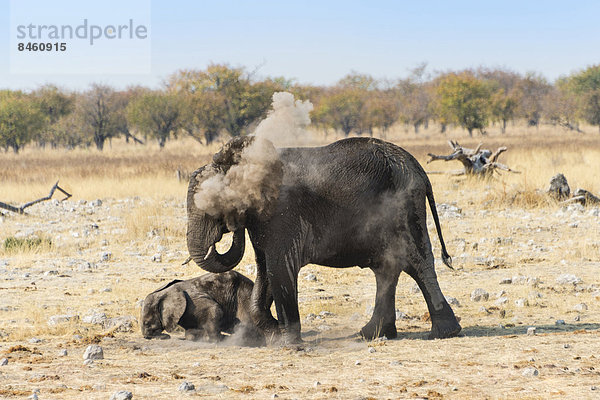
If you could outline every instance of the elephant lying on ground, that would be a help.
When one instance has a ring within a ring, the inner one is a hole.
[[[426,222],[426,198],[429,204],[441,245],[443,262],[450,267],[452,261],[445,248],[430,182],[424,170],[414,157],[394,144],[372,138],[349,138],[323,147],[287,148],[275,149],[269,142],[251,137],[240,137],[231,140],[213,158],[213,162],[194,172],[190,179],[187,201],[188,219],[187,243],[191,257],[203,269],[216,273],[228,271],[239,263],[245,251],[245,230],[247,230],[256,255],[257,275],[252,295],[251,312],[254,323],[268,335],[280,335],[283,342],[302,342],[298,301],[298,274],[301,267],[309,263],[341,268],[355,266],[371,268],[375,275],[377,291],[372,318],[359,332],[366,338],[382,337],[395,338],[397,334],[395,323],[395,292],[399,275],[403,270],[414,279],[423,293],[431,318],[431,338],[445,338],[457,335],[462,329],[439,287],[434,267],[434,260]],[[246,208],[233,207],[225,202],[205,202],[206,194],[219,177],[224,187],[218,188],[224,193],[234,193],[248,183],[234,180],[247,177],[259,187],[263,204],[247,201]],[[261,181],[249,174],[257,166],[245,161],[246,152],[256,141],[276,155],[267,164],[268,169]],[[226,232],[234,232],[232,247],[221,255],[214,248]],[[272,317],[268,300],[271,293],[275,302],[278,322]],[[242,170],[234,169],[237,165],[243,165]]]
[[[265,339],[263,334],[253,326],[250,314],[250,304],[253,285],[252,281],[234,270],[221,274],[206,274],[186,281],[175,280],[151,293],[144,299],[141,315],[141,330],[144,337],[148,339],[155,338],[169,338],[168,334],[162,334],[163,330],[170,332],[174,331],[178,325],[185,329],[185,339],[197,340],[220,341],[226,337],[221,332],[236,333],[243,345],[259,346],[265,344]]]

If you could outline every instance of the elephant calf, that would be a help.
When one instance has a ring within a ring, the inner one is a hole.
[[[141,315],[141,330],[144,337],[148,339],[155,338],[169,338],[168,334],[162,334],[163,330],[170,332],[174,331],[178,325],[185,329],[185,339],[197,340],[220,341],[226,337],[221,332],[234,333],[239,333],[243,345],[259,346],[265,344],[265,337],[253,326],[250,314],[250,301],[254,283],[250,279],[235,271],[230,271],[222,274],[209,273],[189,280],[175,280],[151,293],[144,299]]]

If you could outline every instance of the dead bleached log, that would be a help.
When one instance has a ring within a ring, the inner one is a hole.
[[[73,195],[67,192],[58,185],[58,180],[52,187],[48,196],[34,200],[30,202],[26,203],[19,207],[16,207],[6,203],[0,201],[0,208],[6,209],[6,210],[20,214],[25,214],[25,209],[38,203],[45,201],[50,200],[54,194],[56,190],[61,192],[66,196],[60,200],[61,202],[68,199]]]
[[[427,163],[439,160],[449,161],[456,160],[462,163],[464,168],[462,173],[452,172],[452,175],[472,175],[485,177],[490,176],[496,171],[504,171],[516,173],[521,173],[513,170],[506,165],[498,162],[498,158],[503,152],[507,151],[507,147],[500,147],[494,152],[487,149],[482,149],[481,143],[474,149],[465,148],[456,141],[447,142],[453,151],[450,155],[436,155],[431,153],[427,153],[430,158]]]

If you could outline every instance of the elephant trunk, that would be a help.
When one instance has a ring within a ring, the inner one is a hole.
[[[198,209],[195,204],[193,197],[195,193],[197,183],[196,176],[201,174],[202,168],[192,174],[188,188],[187,203],[188,222],[187,237],[187,244],[190,255],[197,265],[208,272],[219,273],[228,271],[234,268],[242,259],[245,249],[245,237],[244,228],[239,228],[234,232],[233,241],[230,249],[224,254],[219,254],[214,245],[220,241],[224,232],[223,225],[218,218],[213,217]]]

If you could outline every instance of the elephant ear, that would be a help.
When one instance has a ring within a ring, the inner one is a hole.
[[[165,292],[159,307],[159,311],[163,327],[167,332],[171,332],[175,330],[179,321],[184,314],[187,304],[185,294],[182,290],[176,287],[165,290]]]
[[[157,293],[168,288],[173,285],[177,283],[182,282],[182,280],[180,280],[176,279],[164,285],[150,293]]]

